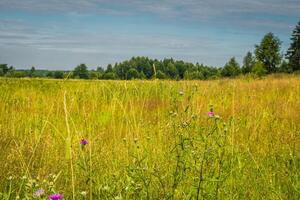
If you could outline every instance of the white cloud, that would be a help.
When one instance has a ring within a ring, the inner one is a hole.
[[[81,17],[93,15],[97,16],[108,15],[131,15],[139,17],[143,14],[147,14],[151,16],[156,16],[161,19],[160,23],[165,24],[168,30],[169,22],[177,23],[178,21],[191,23],[198,28],[206,23],[217,27],[218,35],[210,35],[204,31],[198,30],[198,35],[173,34],[168,31],[164,33],[160,30],[147,32],[142,34],[135,34],[123,32],[113,32],[102,30],[98,32],[94,30],[76,30],[72,24],[67,26],[62,22],[57,21],[50,23],[35,25],[25,19],[12,19],[0,20],[0,49],[2,53],[0,57],[1,62],[6,62],[17,66],[24,67],[30,63],[39,66],[45,66],[49,68],[64,66],[71,69],[76,64],[84,62],[92,66],[103,65],[134,56],[141,55],[150,56],[154,58],[173,57],[194,62],[202,62],[222,66],[230,56],[236,56],[240,58],[245,51],[253,48],[254,42],[248,39],[244,40],[240,37],[250,37],[245,33],[255,29],[260,34],[269,31],[284,31],[284,34],[294,27],[284,19],[300,17],[300,0],[225,0],[151,0],[147,1],[129,0],[24,0],[0,0],[0,11],[20,10],[40,14],[59,13],[65,15],[76,22],[83,23]],[[269,15],[274,17],[263,17],[263,14]]]
[[[228,14],[246,13],[267,13],[285,15],[292,15],[299,16],[300,4],[298,0],[225,0],[166,0],[150,0],[146,1],[136,0],[21,0],[0,0],[0,8],[5,9],[15,9],[42,12],[46,11],[50,12],[52,11],[67,12],[90,13],[95,12],[102,13],[123,13],[146,12],[154,13],[159,15],[180,16],[185,15],[187,12],[192,18],[196,18],[220,16]]]

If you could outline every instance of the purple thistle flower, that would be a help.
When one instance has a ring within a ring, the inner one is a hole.
[[[80,144],[85,146],[86,145],[88,144],[88,141],[85,139],[81,139]]]
[[[39,189],[34,192],[33,196],[35,199],[43,195],[44,195],[45,191],[43,189]]]
[[[216,114],[212,111],[208,112],[208,114],[209,117],[214,117],[215,115]]]
[[[55,194],[53,194],[48,196],[50,200],[61,200],[63,197],[63,195],[59,193]]]

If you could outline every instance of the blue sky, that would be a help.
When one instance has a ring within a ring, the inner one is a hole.
[[[193,62],[197,62],[215,66],[222,66],[234,55],[240,63],[247,51],[254,51],[254,45],[259,43],[264,34],[271,31],[282,40],[282,53],[288,48],[291,32],[300,19],[300,0],[294,0],[171,0],[150,0],[146,1],[128,0],[6,0],[0,0],[0,63],[7,63],[18,68],[28,68],[32,66],[41,69],[71,69],[81,63],[85,63],[89,68],[104,67],[109,63],[115,63],[136,56],[144,56],[161,59],[168,57]]]

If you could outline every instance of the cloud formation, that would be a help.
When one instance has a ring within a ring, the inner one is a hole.
[[[0,57],[0,61],[23,67],[31,65],[45,66],[49,68],[58,68],[63,65],[67,68],[72,68],[76,63],[85,62],[92,66],[103,65],[134,56],[143,55],[160,58],[167,57],[173,57],[194,62],[202,62],[214,65],[222,66],[230,56],[237,56],[240,61],[245,52],[253,49],[253,44],[258,42],[265,32],[272,31],[284,38],[284,47],[288,45],[287,41],[291,30],[300,17],[300,4],[299,0],[215,0],[150,0],[146,1],[136,0],[21,0],[0,0],[0,49],[3,53]],[[55,56],[60,59],[52,60]]]
[[[150,0],[146,1],[136,0],[46,0],[48,1],[40,0],[0,0],[0,8],[5,9],[22,10],[40,12],[64,12],[91,13],[128,14],[134,14],[138,12],[147,12],[164,16],[184,16],[194,18],[206,18],[218,16],[226,16],[229,14],[254,13],[282,15],[292,15],[299,16],[300,4],[298,0],[253,0],[249,1],[245,0],[186,0],[185,1],[179,0]]]

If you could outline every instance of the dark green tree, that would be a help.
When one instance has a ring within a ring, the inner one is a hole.
[[[158,79],[166,79],[166,77],[165,72],[164,74],[161,70],[157,70],[156,77]]]
[[[134,68],[130,68],[128,71],[127,75],[127,79],[131,80],[132,79],[136,79],[140,77],[139,74],[139,72],[135,69]]]
[[[300,70],[300,21],[293,31],[292,35],[291,40],[292,41],[288,50],[287,49],[286,57],[289,61],[289,65],[290,65],[293,71]]]
[[[292,73],[293,71],[293,69],[291,65],[290,66],[290,62],[289,64],[286,60],[283,60],[280,66],[279,71],[285,73]]]
[[[89,73],[89,77],[90,79],[94,79],[95,80],[100,78],[102,74],[99,72],[95,70],[91,70]]]
[[[34,66],[32,66],[29,72],[29,77],[34,77],[35,76],[35,72],[36,70]]]
[[[178,72],[179,78],[183,79],[186,71],[187,71],[187,65],[182,61],[176,61],[175,64],[176,68]]]
[[[255,45],[255,51],[256,59],[262,62],[264,65],[268,73],[272,73],[277,71],[280,63],[281,63],[281,53],[280,55],[281,42],[278,37],[274,36],[274,34],[270,32],[265,35],[259,45]]]
[[[49,71],[46,73],[46,77],[52,78],[53,76],[54,78],[54,74],[53,71]]]
[[[104,69],[100,66],[98,66],[96,70],[98,72],[102,74],[104,73]]]
[[[56,71],[53,73],[53,77],[56,79],[62,79],[64,77],[64,73],[61,71]]]
[[[255,61],[254,57],[253,57],[251,52],[247,52],[247,53],[243,60],[242,72],[245,74],[250,73],[255,62]]]
[[[227,77],[231,77],[238,76],[241,72],[241,70],[239,65],[236,61],[234,57],[233,57],[228,61],[230,62],[226,63],[222,70],[221,74],[223,74],[221,75]]]
[[[177,69],[176,69],[175,65],[171,62],[170,61],[167,65],[166,70],[167,75],[171,78],[176,78],[178,75]]]
[[[14,70],[15,71],[11,71],[6,74],[7,77],[18,78],[26,77],[26,73],[24,71],[20,71]]]
[[[102,79],[102,77],[105,72],[105,71],[102,67],[98,66],[100,67],[97,67],[96,71],[98,75],[98,79]]]
[[[8,66],[6,65],[8,64],[0,64],[0,76],[4,76],[9,70]]]
[[[116,74],[117,73],[111,72],[107,72],[103,74],[101,78],[101,79],[110,80],[115,80],[119,78]]]
[[[106,73],[111,72],[113,72],[113,68],[111,64],[108,64],[108,65],[105,71]]]
[[[139,78],[142,79],[146,79],[147,78],[143,71],[141,71],[140,74]]]
[[[89,73],[86,65],[85,64],[81,64],[79,65],[75,68],[73,72],[73,76],[76,78],[84,79],[88,79],[89,77]]]

